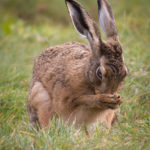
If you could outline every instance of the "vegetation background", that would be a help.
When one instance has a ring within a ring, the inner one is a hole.
[[[34,59],[47,47],[69,41],[78,41],[85,42],[76,32],[72,25],[65,5],[64,0],[0,0],[0,150],[32,149],[73,150],[81,149],[82,150],[97,150],[101,149],[106,150],[149,150],[150,148],[150,4],[149,0],[109,0],[113,8],[119,33],[120,39],[123,45],[124,50],[125,60],[130,72],[121,91],[124,102],[120,110],[117,111],[119,120],[112,129],[108,129],[100,124],[91,134],[88,138],[83,131],[74,130],[73,126],[67,127],[60,119],[58,122],[52,121],[49,127],[46,131],[37,131],[29,124],[26,110],[27,92],[29,87],[29,83],[31,78]],[[94,19],[98,21],[96,0],[77,0],[81,2],[93,17]],[[103,34],[101,35],[105,38]]]

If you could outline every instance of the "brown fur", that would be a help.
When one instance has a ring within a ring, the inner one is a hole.
[[[56,118],[61,117],[68,123],[75,122],[76,127],[80,125],[86,126],[97,121],[98,120],[105,123],[110,128],[115,119],[114,109],[118,108],[122,102],[121,98],[117,93],[117,91],[127,73],[127,71],[123,61],[122,48],[119,42],[113,39],[110,39],[106,42],[101,40],[100,36],[96,35],[94,31],[90,30],[98,27],[92,27],[88,26],[95,41],[96,39],[100,39],[98,44],[89,39],[89,44],[91,41],[91,48],[89,48],[85,45],[78,43],[73,42],[71,43],[66,43],[62,45],[58,46],[51,47],[42,52],[40,56],[36,60],[34,65],[32,81],[30,86],[28,102],[27,104],[30,120],[33,125],[36,126],[36,122],[45,127],[46,127],[51,119],[55,116]],[[97,68],[101,68],[101,71],[103,78],[99,79],[96,73]],[[86,12],[84,12],[84,19],[89,23],[86,19]]]

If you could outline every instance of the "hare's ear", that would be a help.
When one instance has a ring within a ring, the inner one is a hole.
[[[100,25],[104,33],[106,34],[107,38],[109,38],[118,39],[117,28],[116,30],[115,20],[113,14],[112,9],[109,3],[105,0],[97,0],[98,4],[99,18]]]
[[[93,53],[95,56],[99,56],[100,54],[100,46],[101,42],[100,33],[98,28],[96,24],[91,18],[88,13],[80,4],[73,0],[65,0],[68,8],[71,19],[75,28],[79,33],[81,36],[87,39],[89,43]]]

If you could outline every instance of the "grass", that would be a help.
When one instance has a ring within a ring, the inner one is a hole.
[[[56,25],[52,23],[46,22],[43,24],[28,24],[24,21],[1,12],[0,15],[0,150],[27,149],[45,149],[68,150],[72,149],[91,150],[95,149],[114,150],[125,149],[132,150],[148,150],[150,147],[150,49],[149,51],[150,43],[150,20],[148,15],[149,11],[148,5],[150,1],[146,0],[142,2],[138,0],[134,0],[134,3],[131,3],[123,1],[118,7],[117,0],[114,0],[112,4],[115,12],[117,26],[119,31],[120,41],[123,43],[125,60],[130,72],[124,83],[124,85],[121,91],[121,95],[125,101],[118,112],[118,116],[119,120],[111,130],[106,128],[100,124],[98,128],[91,133],[90,137],[87,137],[84,132],[75,130],[73,126],[67,126],[61,121],[56,122],[53,120],[50,124],[49,129],[45,130],[37,131],[29,124],[26,109],[27,93],[31,77],[34,58],[40,54],[42,50],[50,46],[70,41],[80,41],[85,42],[77,34],[72,25],[64,26],[60,24]]]

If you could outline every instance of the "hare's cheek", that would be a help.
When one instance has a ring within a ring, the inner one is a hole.
[[[106,88],[106,83],[104,82],[102,82],[100,87],[101,93],[105,93],[107,86]]]

